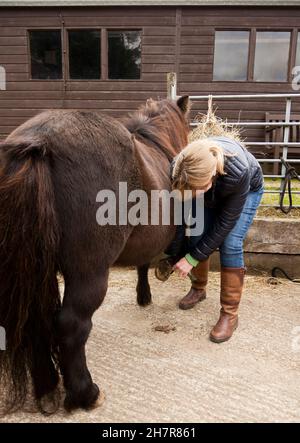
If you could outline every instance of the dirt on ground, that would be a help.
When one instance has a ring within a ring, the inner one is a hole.
[[[283,280],[269,281],[268,277],[247,276],[245,290],[240,309],[240,324],[231,341],[221,344],[209,342],[208,333],[218,318],[219,304],[219,273],[211,273],[207,299],[192,310],[182,311],[178,309],[178,302],[190,287],[188,279],[183,280],[174,275],[165,283],[158,282],[149,271],[154,303],[145,308],[138,307],[135,300],[136,272],[132,269],[115,269],[111,270],[109,288],[105,301],[94,317],[94,327],[88,343],[88,362],[95,381],[105,393],[106,399],[102,406],[89,412],[79,411],[72,414],[66,414],[62,408],[53,416],[44,416],[38,413],[19,412],[0,420],[8,422],[211,422],[296,422],[300,420],[300,285]]]

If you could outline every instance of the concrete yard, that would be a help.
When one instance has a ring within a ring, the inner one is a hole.
[[[109,290],[103,305],[94,317],[94,328],[88,343],[88,361],[94,379],[105,392],[106,400],[102,406],[89,412],[81,411],[68,415],[62,409],[52,416],[43,416],[38,413],[19,412],[0,420],[8,422],[227,422],[295,422],[300,420],[300,285],[280,279],[276,285],[271,285],[266,276],[246,276],[246,287],[240,310],[240,325],[231,341],[218,345],[208,341],[208,334],[218,316],[219,304],[219,273],[211,273],[207,299],[191,311],[181,311],[176,307],[179,300],[189,287],[189,279],[183,280],[173,275],[165,284],[156,281],[151,270],[150,277],[154,303],[146,308],[137,307],[135,300],[136,272],[132,269],[116,269],[111,270]],[[168,333],[154,331],[157,326],[166,326],[172,330]]]

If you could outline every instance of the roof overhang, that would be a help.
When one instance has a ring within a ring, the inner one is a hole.
[[[41,7],[59,7],[92,6],[300,6],[300,0],[287,0],[283,1],[275,0],[201,0],[122,0],[46,0],[0,0],[0,7],[32,7],[36,6]]]

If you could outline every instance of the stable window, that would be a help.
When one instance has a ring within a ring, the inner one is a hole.
[[[141,31],[115,31],[108,31],[108,75],[109,79],[139,79],[141,74]]]
[[[68,32],[69,52],[69,75],[70,79],[101,79],[101,35],[99,30],[73,30]]]
[[[298,31],[297,47],[296,58],[296,66],[300,66],[300,31]]]
[[[29,31],[30,54],[31,66],[31,79],[62,79],[62,54],[61,31],[57,30],[41,30],[37,31]]]
[[[216,31],[215,38],[214,66],[213,73],[213,80],[230,81],[246,81],[248,73],[248,64],[249,42],[250,31]]]
[[[254,65],[254,81],[271,82],[280,82],[287,81],[288,73],[289,50],[290,44],[290,32],[257,31],[256,36],[256,41]]]

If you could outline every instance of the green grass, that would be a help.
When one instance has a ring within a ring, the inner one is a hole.
[[[261,215],[287,217],[280,209],[263,207],[259,207],[258,215]],[[272,178],[265,178],[265,190],[273,190],[271,191],[279,190],[281,181],[280,179]],[[278,204],[279,200],[279,194],[271,194],[265,193],[262,199],[261,204],[265,204],[272,205]],[[300,191],[300,181],[293,179],[291,185],[292,191]],[[300,208],[295,208],[290,212],[288,216],[296,217],[300,217]],[[297,195],[293,195],[292,202],[293,200],[293,205],[300,205],[300,194],[295,194]],[[289,203],[288,195],[286,194],[284,201],[284,205],[288,205]]]

